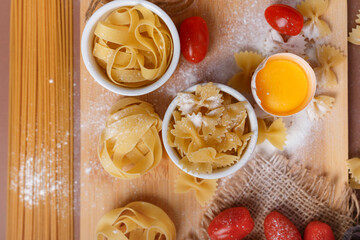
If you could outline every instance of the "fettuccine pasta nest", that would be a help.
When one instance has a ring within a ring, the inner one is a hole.
[[[98,152],[101,164],[108,173],[113,176],[124,179],[132,179],[140,177],[158,165],[162,157],[162,147],[160,137],[158,133],[161,129],[162,121],[158,115],[154,110],[152,105],[146,102],[134,98],[128,97],[120,100],[113,106],[107,119],[105,128],[101,135],[98,146]]]
[[[213,170],[230,166],[240,160],[252,135],[248,118],[248,114],[245,106],[247,102],[240,102],[236,100],[231,96],[225,93],[221,92],[219,88],[210,83],[209,84],[197,87],[195,93],[179,93],[177,99],[177,108],[173,113],[173,117],[170,123],[169,131],[167,140],[170,146],[176,148],[181,159],[179,162],[186,170],[196,173],[212,173]]]
[[[105,239],[110,240],[176,240],[176,230],[174,224],[166,213],[158,207],[152,204],[145,202],[133,202],[128,204],[124,207],[115,209],[105,214],[98,223],[96,229],[97,240],[101,240]]]
[[[173,54],[173,40],[170,32],[164,21],[151,11],[140,5],[132,7],[121,7],[110,14],[104,21],[100,21],[97,25],[94,32],[95,36],[94,43],[93,54],[100,66],[105,70],[108,77],[115,84],[125,87],[134,88],[148,85],[159,79],[166,71],[171,62]]]

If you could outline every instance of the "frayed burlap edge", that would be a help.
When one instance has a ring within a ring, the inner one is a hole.
[[[350,187],[346,186],[340,199],[335,193],[335,186],[327,181],[325,177],[315,175],[309,170],[297,165],[289,166],[289,160],[281,155],[275,155],[268,160],[259,155],[255,155],[253,159],[242,169],[229,178],[220,180],[218,191],[212,202],[206,210],[200,224],[200,229],[197,233],[197,237],[191,239],[208,239],[207,228],[212,219],[218,214],[225,209],[232,207],[243,205],[240,199],[242,198],[240,189],[249,187],[249,181],[254,181],[253,176],[261,174],[262,169],[270,169],[278,176],[288,180],[295,186],[297,186],[295,190],[298,195],[311,200],[315,208],[328,209],[329,212],[325,211],[325,215],[322,215],[319,220],[325,219],[325,222],[335,216],[339,224],[332,227],[337,238],[341,239],[342,235],[350,226],[355,224],[359,215],[359,205],[355,193]],[[298,224],[302,226],[298,229],[303,232],[305,224],[311,219],[311,215],[308,219],[300,219],[304,222]],[[253,236],[248,239],[265,239],[257,233],[257,236]],[[262,223],[257,223],[258,227],[262,227]]]

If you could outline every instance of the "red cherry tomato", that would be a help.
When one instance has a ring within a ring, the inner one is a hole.
[[[190,62],[197,63],[201,61],[205,58],[207,51],[209,43],[209,35],[207,25],[204,19],[198,16],[194,16],[186,19],[183,21],[180,27],[180,35],[181,51],[186,60]]]
[[[299,34],[302,30],[304,21],[303,17],[301,13],[295,9],[289,6],[281,4],[275,4],[268,7],[265,11],[265,17],[267,21],[272,28],[283,34],[294,36]]]
[[[238,207],[232,208],[226,210],[222,212],[213,219],[208,228],[208,233],[211,240],[240,240],[244,238],[253,230],[254,226],[254,222],[249,212],[246,208],[242,207]]]
[[[333,232],[331,228],[328,224],[318,221],[314,221],[312,222],[311,222],[306,226],[304,234],[304,240],[335,240],[335,238]]]

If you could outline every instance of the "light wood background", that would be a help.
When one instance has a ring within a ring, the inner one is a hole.
[[[142,200],[150,202],[163,208],[174,222],[177,228],[178,239],[192,239],[191,234],[196,229],[203,210],[196,201],[193,194],[173,194],[174,181],[179,171],[175,165],[171,163],[166,154],[161,164],[155,169],[141,178],[136,180],[128,181],[115,179],[107,174],[102,168],[98,160],[96,149],[99,134],[103,128],[107,112],[120,96],[109,92],[96,83],[89,74],[81,61],[81,202],[80,233],[81,239],[95,239],[94,233],[97,222],[103,214],[114,208],[120,207],[133,200]],[[195,66],[187,63],[181,58],[178,68],[172,78],[161,89],[140,98],[154,104],[156,110],[162,117],[168,104],[172,100],[174,91],[180,91],[198,82],[212,81],[219,82],[226,82],[236,70],[232,54],[240,50],[255,49],[259,46],[256,32],[261,30],[265,21],[255,20],[251,22],[250,18],[261,18],[263,11],[267,6],[276,1],[250,0],[235,1],[207,0],[195,0],[194,4],[177,15],[172,17],[177,26],[187,16],[201,15],[208,23],[211,41],[208,55],[203,62]],[[348,148],[347,61],[335,69],[339,80],[339,86],[329,93],[337,98],[334,109],[328,117],[320,123],[320,127],[313,134],[321,137],[309,139],[310,144],[305,151],[294,153],[294,161],[299,161],[319,174],[325,175],[338,186],[338,196],[347,180],[347,170],[344,162],[348,157]],[[325,18],[329,22],[332,29],[331,43],[347,54],[347,5],[345,0],[332,0]],[[90,0],[82,0],[81,5],[80,21],[82,30],[85,23],[84,16],[89,4]],[[239,19],[249,20],[239,25]],[[170,6],[176,1],[168,1]],[[233,69],[227,72],[226,68]],[[293,1],[282,1],[288,3]],[[253,28],[258,25],[258,29]]]

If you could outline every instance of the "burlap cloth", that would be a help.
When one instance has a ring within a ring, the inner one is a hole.
[[[334,232],[336,239],[341,239],[345,231],[356,223],[358,212],[358,203],[352,189],[347,187],[340,199],[335,197],[334,190],[334,186],[328,183],[325,178],[313,175],[310,171],[298,166],[289,167],[289,161],[284,157],[280,155],[276,155],[269,159],[256,155],[247,165],[232,176],[221,180],[216,195],[203,216],[197,238],[202,240],[209,239],[206,230],[211,220],[219,213],[223,210],[231,207],[242,206],[248,208],[255,222],[255,227],[252,233],[245,239],[265,239],[263,228],[263,223],[266,216],[271,210],[276,210],[282,213],[292,221],[302,234],[308,222],[314,220],[319,220],[330,225]]]

